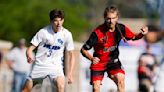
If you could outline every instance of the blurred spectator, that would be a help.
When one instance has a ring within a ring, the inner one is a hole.
[[[161,40],[162,38],[159,33],[160,29],[156,26],[154,25],[150,25],[148,26],[149,28],[149,32],[146,36],[145,39],[146,42],[151,43],[155,43]]]
[[[26,77],[30,70],[31,66],[27,61],[26,56],[26,52],[25,39],[20,39],[18,43],[18,47],[14,47],[7,55],[7,63],[10,69],[12,69],[14,74],[12,86],[12,91],[10,92],[21,92],[22,86],[24,85]]]
[[[162,85],[164,85],[164,64],[162,62],[162,58],[164,58],[164,45],[162,40],[162,36],[163,37],[159,28],[155,26],[151,25],[149,25],[149,32],[145,37],[145,45],[146,43],[150,44],[150,52],[154,54],[155,55],[158,62],[160,66],[158,66],[156,75],[154,76],[157,78],[154,78],[154,83],[155,81],[154,87],[157,92],[164,92],[164,89]]]
[[[138,68],[138,72],[139,88],[139,92],[152,92],[151,89],[151,88],[153,85],[153,78],[155,75],[155,71],[156,69],[154,68],[157,68],[157,61],[155,55],[150,52],[150,46],[148,43],[146,46],[146,52],[142,53],[140,57],[139,58],[138,65],[139,63]]]
[[[147,35],[145,37],[145,46],[147,43],[150,44],[150,48],[151,52],[152,53],[157,56],[157,60],[159,61],[159,64],[161,60],[162,60],[164,52],[163,44],[162,40],[162,36],[158,34],[160,34],[160,30],[159,32],[160,29],[156,26],[150,25],[147,27],[149,27],[149,31]]]

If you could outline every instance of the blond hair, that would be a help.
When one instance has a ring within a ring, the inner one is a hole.
[[[117,12],[118,17],[119,15],[119,11],[117,7],[113,5],[111,6],[109,6],[105,8],[104,13],[104,19],[110,11],[111,14],[112,13]]]

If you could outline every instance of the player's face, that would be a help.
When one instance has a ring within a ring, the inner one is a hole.
[[[60,18],[56,18],[51,22],[54,29],[58,31],[58,29],[59,31],[62,26],[64,21],[65,20]]]
[[[105,18],[105,22],[108,27],[111,28],[115,27],[116,24],[118,20],[118,16],[117,12],[113,12],[112,14],[112,12],[108,12],[106,17]]]

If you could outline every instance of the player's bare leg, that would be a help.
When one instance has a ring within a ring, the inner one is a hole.
[[[94,81],[92,85],[93,87],[93,92],[100,92],[100,86],[101,82],[98,80],[96,81]]]
[[[59,76],[56,78],[56,82],[57,90],[59,92],[64,92],[65,86],[65,77],[63,76]]]
[[[121,73],[118,73],[114,75],[111,75],[111,79],[114,81],[117,86],[118,92],[125,92],[125,85],[124,81],[125,79],[125,75]]]
[[[32,80],[26,80],[25,86],[23,87],[22,92],[31,92],[32,88],[33,88],[33,84]]]

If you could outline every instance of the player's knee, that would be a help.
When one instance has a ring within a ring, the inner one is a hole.
[[[124,81],[122,80],[118,80],[118,86],[119,84],[121,88],[122,87],[124,86]]]
[[[124,85],[124,78],[120,78],[119,80],[118,78],[118,84],[123,85]]]
[[[64,86],[65,88],[64,84],[58,84],[58,89],[63,90],[64,90]]]
[[[115,80],[117,84],[117,85],[122,86],[124,86],[124,75],[123,74],[119,74],[116,76],[116,80]]]

